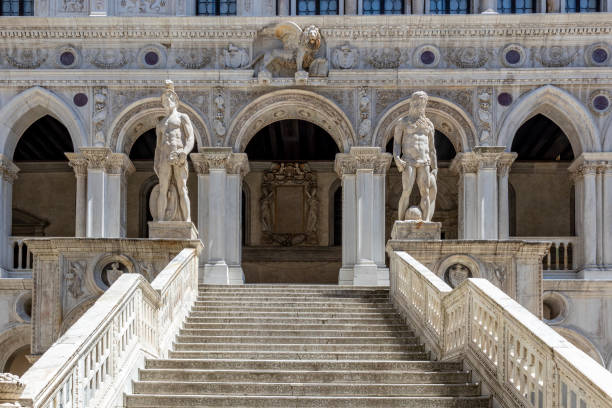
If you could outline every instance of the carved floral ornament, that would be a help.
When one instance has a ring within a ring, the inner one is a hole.
[[[1,175],[3,180],[8,182],[12,184],[16,180],[19,169],[14,163],[14,162],[2,154],[0,154],[0,169]]]

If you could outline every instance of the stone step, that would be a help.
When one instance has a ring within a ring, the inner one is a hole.
[[[235,330],[293,330],[297,331],[302,330],[332,330],[354,332],[359,332],[389,330],[401,331],[406,329],[406,325],[389,323],[367,324],[344,324],[322,323],[297,323],[293,324],[273,323],[260,323],[255,321],[251,323],[242,322],[236,323],[195,323],[187,322],[183,324],[183,329]]]
[[[461,371],[436,372],[420,371],[315,371],[259,370],[194,370],[172,369],[142,369],[140,373],[140,381],[190,381],[197,382],[202,381],[235,382],[287,382],[310,383],[359,382],[397,384],[406,383],[416,384],[421,383],[451,383],[455,384],[470,382],[471,377],[469,372]]]
[[[145,364],[146,369],[176,369],[185,370],[189,369],[206,370],[216,369],[229,370],[269,370],[292,371],[338,371],[342,370],[351,371],[457,371],[462,370],[462,364],[458,362],[418,361],[382,361],[368,360],[354,361],[342,360],[336,361],[319,359],[315,360],[248,360],[226,359],[194,359],[188,360],[182,359],[171,358],[167,359],[148,359]]]
[[[255,306],[280,307],[284,307],[288,306],[295,307],[307,306],[330,307],[345,307],[345,310],[351,310],[352,306],[365,304],[370,306],[375,305],[380,305],[388,307],[392,307],[388,299],[384,298],[371,299],[357,298],[311,298],[305,297],[299,300],[292,300],[286,297],[270,298],[269,299],[256,297],[252,298],[236,298],[234,297],[225,299],[217,297],[205,298],[207,297],[197,297],[195,304],[197,306]]]
[[[384,324],[403,325],[397,315],[389,318],[378,317],[374,318],[315,318],[305,317],[285,318],[271,317],[273,318],[261,317],[201,317],[189,315],[186,319],[186,323],[219,324],[268,324],[289,325],[293,326],[298,325],[354,325],[358,326],[365,325],[379,325]]]
[[[263,312],[248,310],[235,311],[233,310],[228,310],[224,311],[192,311],[188,317],[215,318],[273,318],[277,319],[300,318],[313,319],[317,318],[322,319],[374,319],[378,318],[383,319],[396,319],[403,320],[400,314],[393,312],[348,313],[338,312],[305,312],[300,310],[280,312]]]
[[[236,312],[240,313],[245,312],[250,312],[265,313],[270,312],[277,313],[281,312],[292,313],[308,313],[312,312],[319,313],[341,313],[349,310],[354,313],[396,313],[395,309],[389,304],[372,304],[374,305],[363,304],[355,305],[349,309],[342,306],[294,306],[292,303],[282,307],[263,305],[253,306],[231,305],[206,305],[198,306],[197,304],[192,308],[192,312]]]
[[[241,351],[224,350],[220,351],[168,351],[169,358],[186,359],[241,359],[264,360],[286,360],[297,359],[306,360],[319,359],[342,360],[403,360],[407,361],[424,360],[428,358],[428,353],[424,352],[411,352],[407,351],[395,352],[331,352],[309,351],[299,352],[292,351],[286,352],[280,350],[272,351],[257,351],[259,350]]]
[[[178,342],[174,344],[174,351],[220,351],[224,350],[235,351],[276,351],[284,353],[291,352],[373,352],[377,353],[386,352],[424,352],[424,346],[420,344],[337,344],[293,344],[277,343],[275,339],[274,343],[195,343]]]
[[[336,290],[359,291],[388,291],[389,287],[379,286],[356,286],[346,285],[324,284],[284,284],[252,284],[230,285],[199,284],[199,290],[205,290],[209,289],[233,291],[246,290],[282,289],[291,290]]]
[[[133,386],[133,394],[201,395],[206,394],[245,395],[306,396],[310,395],[327,396],[355,396],[359,395],[368,396],[418,396],[422,397],[435,396],[479,396],[481,387],[477,384],[403,384],[339,383],[287,383],[243,382],[191,382],[169,381],[134,381]]]
[[[305,296],[320,297],[347,297],[351,298],[360,297],[370,298],[375,297],[388,297],[389,293],[387,290],[383,291],[361,291],[339,290],[307,290],[297,291],[285,289],[273,290],[250,290],[230,291],[208,290],[200,290],[198,293],[199,296],[212,296],[231,297],[229,296],[240,297],[245,296],[252,297],[256,296],[265,297],[274,297],[278,296],[285,297],[301,297]]]
[[[269,343],[272,341],[276,343],[287,344],[339,344],[362,344],[366,343],[372,345],[385,344],[394,345],[419,344],[419,339],[416,337],[301,337],[297,336],[293,337],[275,337],[272,339],[268,336],[193,336],[179,335],[176,339],[177,343],[197,343],[201,344],[210,343],[252,343]]]
[[[256,328],[250,329],[234,329],[230,328],[224,329],[188,329],[184,328],[179,330],[179,335],[196,336],[259,336],[282,337],[296,336],[303,337],[315,337],[319,336],[326,337],[334,336],[335,337],[415,337],[414,331],[409,330],[394,329],[361,331],[355,330],[350,331],[346,330],[342,331],[330,328],[326,329],[277,330]]]
[[[181,396],[144,394],[145,395],[127,395],[124,400],[126,408],[157,408],[180,407],[255,407],[270,408],[274,407],[291,408],[319,408],[323,407],[328,408],[434,408],[489,408],[490,401],[488,397],[379,397],[361,396],[353,397],[349,396],[335,397],[307,396],[300,397],[292,396],[272,396],[188,395]]]

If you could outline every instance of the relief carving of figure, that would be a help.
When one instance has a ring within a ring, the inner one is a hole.
[[[178,111],[179,100],[171,80],[166,80],[166,89],[161,98],[167,114],[158,124],[156,128],[157,139],[154,163],[154,169],[159,179],[159,190],[157,196],[156,213],[152,212],[157,221],[173,221],[173,217],[169,219],[166,210],[170,201],[169,195],[175,194],[178,198],[178,220],[191,222],[190,211],[190,202],[187,188],[188,166],[187,158],[195,143],[193,126],[189,116]]]
[[[433,216],[437,191],[436,179],[438,170],[434,140],[434,124],[424,115],[428,99],[427,93],[419,90],[411,95],[409,112],[407,116],[400,119],[394,130],[394,142],[393,153],[396,165],[402,176],[402,185],[403,189],[398,208],[398,220],[414,219],[430,222]],[[416,179],[421,197],[420,208],[414,207],[409,209],[409,200]]]
[[[261,220],[262,226],[262,231],[267,232],[272,232],[272,202],[274,194],[273,190],[268,187],[263,186],[262,191],[262,197],[260,201]]]
[[[85,269],[85,265],[81,262],[74,262],[70,264],[68,271],[65,272],[65,277],[67,290],[75,300],[83,295],[82,284],[82,277],[84,274]]]
[[[123,270],[120,268],[120,264],[117,262],[113,262],[111,265],[111,269],[107,269],[106,272],[106,277],[108,284],[109,288],[115,281],[117,281],[122,274],[123,274]]]
[[[317,190],[316,186],[312,186],[310,191],[306,190],[307,198],[307,207],[308,211],[306,229],[306,233],[312,233],[316,232],[318,223],[318,217],[319,201],[317,195]]]
[[[303,30],[295,23],[291,22],[284,22],[263,30],[262,35],[273,36],[282,41],[283,45],[282,49],[275,49],[267,50],[262,54],[258,55],[247,68],[250,68],[260,61],[262,61],[258,76],[259,79],[269,81],[272,77],[271,69],[274,64],[279,64],[283,67],[288,69],[295,70],[297,75],[303,77],[307,77],[309,69],[315,60],[315,55],[318,51],[321,45],[321,35],[319,30],[316,26],[312,25]],[[317,67],[318,71],[323,68]]]

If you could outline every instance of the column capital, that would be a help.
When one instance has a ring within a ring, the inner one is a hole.
[[[475,173],[482,169],[495,169],[502,173],[507,172],[518,155],[512,152],[505,152],[505,148],[500,146],[476,146],[472,152],[457,153],[451,164],[450,169],[457,174],[470,173]]]
[[[17,175],[20,169],[14,164],[14,162],[4,155],[0,153],[0,172],[3,180],[13,184],[16,179],[17,179]]]
[[[108,156],[112,154],[112,150],[107,147],[81,147],[80,151],[87,162],[88,169],[105,169]]]
[[[249,171],[249,166],[247,154],[243,153],[233,153],[232,147],[207,147],[200,149],[199,153],[194,153],[190,154],[191,159],[195,169],[198,174],[208,174],[212,169],[225,170],[229,174],[239,174],[244,177]]]
[[[476,173],[478,170],[478,161],[475,153],[471,152],[466,152],[464,153],[458,153],[452,161],[450,166],[450,170],[455,173],[461,175],[467,173]]]
[[[69,161],[69,165],[74,171],[76,177],[83,176],[87,176],[87,170],[88,164],[86,159],[83,154],[79,153],[70,152],[66,152],[65,155]]]
[[[571,173],[573,178],[576,179],[587,175],[599,173],[608,173],[612,172],[612,152],[585,152],[573,161],[568,170]]]
[[[135,168],[133,164],[126,153],[111,153],[106,160],[105,166],[107,173],[111,174],[120,175],[129,175],[135,172]]]
[[[351,147],[350,153],[340,153],[336,154],[335,165],[335,172],[341,177],[346,174],[355,174],[357,170],[372,170],[374,174],[385,174],[389,170],[392,159],[392,155],[383,151],[380,147]]]

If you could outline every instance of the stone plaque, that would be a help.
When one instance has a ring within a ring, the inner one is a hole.
[[[274,232],[285,234],[304,233],[304,189],[302,185],[296,186],[276,186],[276,193]]]

